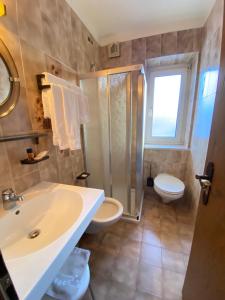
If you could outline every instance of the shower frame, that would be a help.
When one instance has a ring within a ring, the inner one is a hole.
[[[110,104],[110,80],[109,75],[113,75],[117,74],[128,73],[128,78],[126,85],[126,94],[128,99],[126,106],[126,113],[127,117],[126,127],[128,133],[126,143],[126,153],[128,157],[127,171],[129,175],[127,184],[128,194],[128,210],[129,214],[124,214],[124,217],[134,219],[138,221],[140,220],[141,216],[142,207],[144,191],[143,186],[143,167],[144,145],[144,139],[145,119],[144,117],[145,97],[146,80],[145,75],[144,68],[142,64],[139,64],[122,67],[112,68],[84,74],[80,74],[79,81],[87,79],[91,79],[103,77],[107,77],[107,94],[108,104]],[[135,163],[136,165],[136,169],[135,200],[135,212],[136,213],[132,214],[131,209],[131,158],[132,136],[132,105],[133,101],[132,84],[132,72],[138,71],[137,94],[136,130],[136,159]],[[109,150],[110,170],[110,174],[111,180],[110,185],[111,195],[112,193],[112,181],[111,158],[111,128],[110,124],[111,120],[111,116],[110,105],[108,105],[109,123]],[[84,160],[85,170],[86,168],[86,157],[85,144],[83,141]],[[84,138],[84,130],[83,125],[81,129],[83,140]]]

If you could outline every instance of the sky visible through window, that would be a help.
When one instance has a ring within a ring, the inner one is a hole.
[[[155,77],[154,82],[153,108],[152,131],[152,137],[176,137],[177,112],[178,113],[180,91],[181,81],[181,75],[171,75],[159,77]]]

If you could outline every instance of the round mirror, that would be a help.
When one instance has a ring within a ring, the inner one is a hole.
[[[4,117],[10,113],[15,107],[19,97],[20,90],[20,86],[17,69],[12,57],[9,51],[1,39],[0,40],[0,118]]]
[[[5,62],[1,56],[0,57],[0,106],[1,106],[6,102],[9,97],[11,93],[12,83],[10,80],[11,74],[10,74],[7,66]]]

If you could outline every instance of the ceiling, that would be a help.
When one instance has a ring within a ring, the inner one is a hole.
[[[75,11],[80,18],[87,27],[94,37],[102,46],[115,41],[124,41],[136,38],[173,31],[201,27],[205,22],[216,0],[66,0]]]

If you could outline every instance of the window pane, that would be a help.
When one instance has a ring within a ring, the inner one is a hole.
[[[153,137],[176,137],[176,130],[177,116],[179,101],[180,90],[181,80],[181,75],[169,75],[171,76],[155,77],[154,84],[153,109],[152,134]]]

